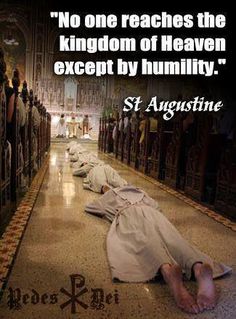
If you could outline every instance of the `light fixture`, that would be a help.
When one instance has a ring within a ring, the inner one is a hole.
[[[8,37],[3,40],[3,42],[7,45],[14,46],[18,46],[19,44],[19,42],[14,39],[11,34],[8,34]]]
[[[12,16],[9,16],[7,20],[8,24],[6,26],[7,30],[7,34],[5,38],[4,37],[3,41],[6,45],[13,46],[18,46],[19,44],[19,43],[13,36],[13,32],[15,28],[16,27],[12,24],[17,22],[16,21]]]

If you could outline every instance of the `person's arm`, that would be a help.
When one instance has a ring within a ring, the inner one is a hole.
[[[10,98],[8,103],[7,110],[8,110],[7,113],[7,122],[10,123],[12,122],[12,119],[14,111],[14,110],[15,94],[13,93]]]
[[[85,211],[85,212],[90,214],[95,215],[99,217],[104,217],[105,215],[104,206],[103,208],[102,202],[98,199],[87,205],[86,204]],[[105,196],[104,194],[103,196]]]
[[[146,204],[151,207],[158,210],[162,213],[162,211],[160,207],[158,202],[152,198],[146,193],[145,194],[144,200],[145,204]]]

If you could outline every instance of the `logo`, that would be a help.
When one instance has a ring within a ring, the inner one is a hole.
[[[70,278],[70,289],[68,290],[62,287],[60,291],[51,293],[46,292],[40,293],[35,289],[31,289],[30,292],[25,293],[19,288],[14,289],[11,287],[8,288],[7,303],[9,309],[19,310],[29,305],[35,305],[39,304],[46,305],[59,305],[60,309],[63,310],[68,307],[70,307],[71,314],[75,314],[78,313],[80,308],[86,309],[103,310],[107,306],[114,304],[119,304],[119,295],[116,289],[112,292],[107,293],[101,288],[90,288],[86,287],[85,282],[85,277],[80,274],[73,274],[69,276]]]

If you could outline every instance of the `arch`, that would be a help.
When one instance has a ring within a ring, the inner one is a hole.
[[[30,55],[32,50],[32,36],[29,23],[27,19],[27,14],[26,16],[27,8],[23,6],[21,6],[9,5],[7,9],[3,7],[0,7],[0,22],[7,22],[12,21],[16,27],[20,30],[23,35],[25,44],[25,78],[21,80],[27,80],[27,81],[30,86],[32,85],[31,64],[32,60]]]
[[[56,41],[61,32],[59,28],[58,30],[58,27],[54,27],[50,33],[49,34],[49,52],[53,54],[54,54],[54,50]]]
[[[30,28],[29,27],[27,21],[26,16],[19,14],[21,13],[18,12],[23,11],[23,7],[17,7],[13,6],[10,8],[7,9],[9,10],[2,9],[4,10],[0,10],[0,22],[5,22],[9,21],[9,18],[11,18],[15,20],[15,24],[21,31],[24,36],[26,45],[26,50],[31,50],[32,45]]]

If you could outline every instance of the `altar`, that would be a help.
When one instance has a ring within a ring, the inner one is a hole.
[[[64,140],[76,139],[87,140],[98,140],[99,122],[99,114],[89,114],[79,113],[63,112],[66,123],[66,134]],[[56,139],[58,135],[58,124],[60,120],[61,114],[60,112],[51,112],[52,122],[51,134],[53,139]]]
[[[96,78],[61,77],[61,78],[46,79],[38,82],[37,89],[38,97],[47,108],[52,117],[51,134],[53,139],[60,135],[58,131],[58,123],[62,113],[66,122],[66,135],[65,139],[72,139],[90,140],[88,139],[97,140],[99,128],[99,120],[103,107],[107,103],[106,94],[107,94],[106,83],[104,80]],[[86,115],[88,115],[88,120],[86,119]],[[74,115],[75,119],[71,119]]]

